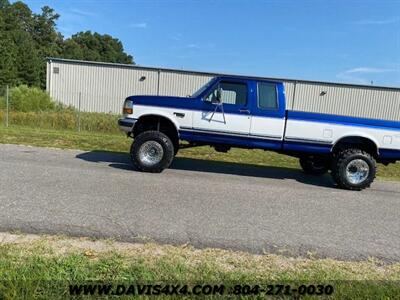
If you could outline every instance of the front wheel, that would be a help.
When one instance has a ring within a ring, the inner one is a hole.
[[[313,156],[307,156],[305,157],[300,157],[299,161],[304,173],[317,176],[325,174],[329,169],[328,161],[327,159],[323,157]]]
[[[374,158],[368,153],[359,149],[345,149],[337,154],[333,161],[331,175],[340,188],[351,190],[361,190],[369,187],[375,178],[376,174],[376,163]]]
[[[137,136],[134,141],[131,147],[131,158],[133,163],[136,168],[144,172],[159,173],[170,166],[174,157],[174,147],[169,137],[161,132],[157,131],[145,131]]]

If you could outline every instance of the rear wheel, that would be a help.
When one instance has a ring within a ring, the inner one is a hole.
[[[173,144],[168,136],[161,132],[157,131],[145,131],[137,136],[134,141],[131,147],[131,158],[133,163],[136,168],[142,171],[147,172],[158,173],[169,167],[174,157],[174,148]]]
[[[375,160],[368,152],[358,149],[351,148],[340,151],[335,157],[332,164],[332,176],[334,180],[338,185],[341,188],[352,190],[361,190],[369,187],[374,180],[376,175],[376,164]]]
[[[299,160],[301,166],[303,170],[306,174],[315,175],[322,175],[326,173],[329,169],[329,162],[325,157],[315,156],[304,156],[306,157],[301,157]]]

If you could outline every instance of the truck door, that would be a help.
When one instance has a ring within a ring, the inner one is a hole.
[[[256,101],[253,101],[252,113],[250,131],[250,135],[254,141],[256,138],[261,139],[257,142],[260,146],[260,142],[265,143],[265,147],[279,149],[283,140],[285,121],[285,101],[284,97],[283,86],[281,83],[263,81],[255,82],[255,91]]]
[[[219,143],[235,143],[239,141],[242,143],[247,143],[250,127],[250,87],[247,81],[234,79],[230,80],[222,80],[216,83],[202,99],[202,110],[193,112],[193,130],[195,135],[207,137],[212,142]],[[215,100],[218,96],[218,88],[220,91],[220,100],[222,105],[216,105]]]

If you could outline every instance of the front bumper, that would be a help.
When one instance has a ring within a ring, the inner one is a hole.
[[[137,121],[137,119],[131,118],[122,118],[118,120],[118,124],[121,130],[126,133],[128,134],[132,132],[134,126]]]

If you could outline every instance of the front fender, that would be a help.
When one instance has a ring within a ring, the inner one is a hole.
[[[157,116],[165,118],[172,122],[176,129],[178,131],[180,127],[179,123],[176,118],[176,117],[171,110],[171,112],[159,109],[153,109],[145,108],[147,109],[135,108],[134,106],[134,118],[137,119],[148,116]]]

